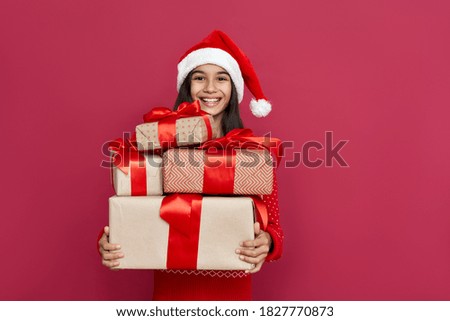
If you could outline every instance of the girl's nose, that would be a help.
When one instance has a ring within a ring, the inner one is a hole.
[[[207,81],[205,84],[204,91],[208,93],[212,93],[216,91],[216,89],[215,85],[213,81]]]

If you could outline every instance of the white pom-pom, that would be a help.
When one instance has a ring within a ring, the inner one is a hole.
[[[253,97],[250,103],[250,108],[254,116],[259,117],[263,117],[267,116],[270,112],[272,108],[271,104],[266,100],[264,99],[255,100]]]

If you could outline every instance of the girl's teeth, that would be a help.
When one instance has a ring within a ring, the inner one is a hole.
[[[220,99],[209,99],[203,98],[203,101],[208,102],[216,102]]]

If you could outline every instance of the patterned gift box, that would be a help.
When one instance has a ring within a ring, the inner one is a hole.
[[[186,269],[241,270],[250,269],[252,265],[240,260],[235,252],[241,241],[254,239],[254,208],[258,209],[259,205],[249,197],[205,197],[193,194],[176,194],[169,196],[115,197],[109,198],[109,212],[110,242],[120,244],[125,257],[120,260],[120,269]]]
[[[270,154],[267,150],[247,149],[224,150],[210,151],[198,149],[188,149],[182,148],[178,149],[170,149],[163,154],[164,169],[163,167],[164,193],[197,193],[221,195],[229,194],[240,195],[263,195],[272,193],[273,183],[273,172],[272,159]]]
[[[214,121],[212,116],[201,110],[199,102],[195,101],[193,104],[185,103],[179,106],[177,111],[172,111],[168,108],[160,107],[154,108],[144,116],[145,123],[136,127],[136,139],[139,150],[150,150],[167,149],[172,147],[183,146],[197,145],[208,140],[215,138],[217,131],[214,127]]]

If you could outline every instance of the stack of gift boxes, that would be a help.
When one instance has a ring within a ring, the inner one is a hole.
[[[137,126],[135,138],[129,141],[117,140],[111,144],[113,164],[112,179],[116,195],[109,199],[110,242],[120,244],[124,257],[119,268],[142,269],[190,269],[245,270],[251,268],[250,264],[240,260],[235,253],[240,241],[254,239],[254,220],[259,221],[263,228],[267,225],[267,211],[259,196],[272,193],[273,181],[273,171],[271,150],[278,150],[277,140],[254,137],[249,129],[235,129],[224,137],[216,138],[212,116],[202,111],[198,102],[182,103],[175,112],[163,107],[155,108],[144,116],[145,123]]]

